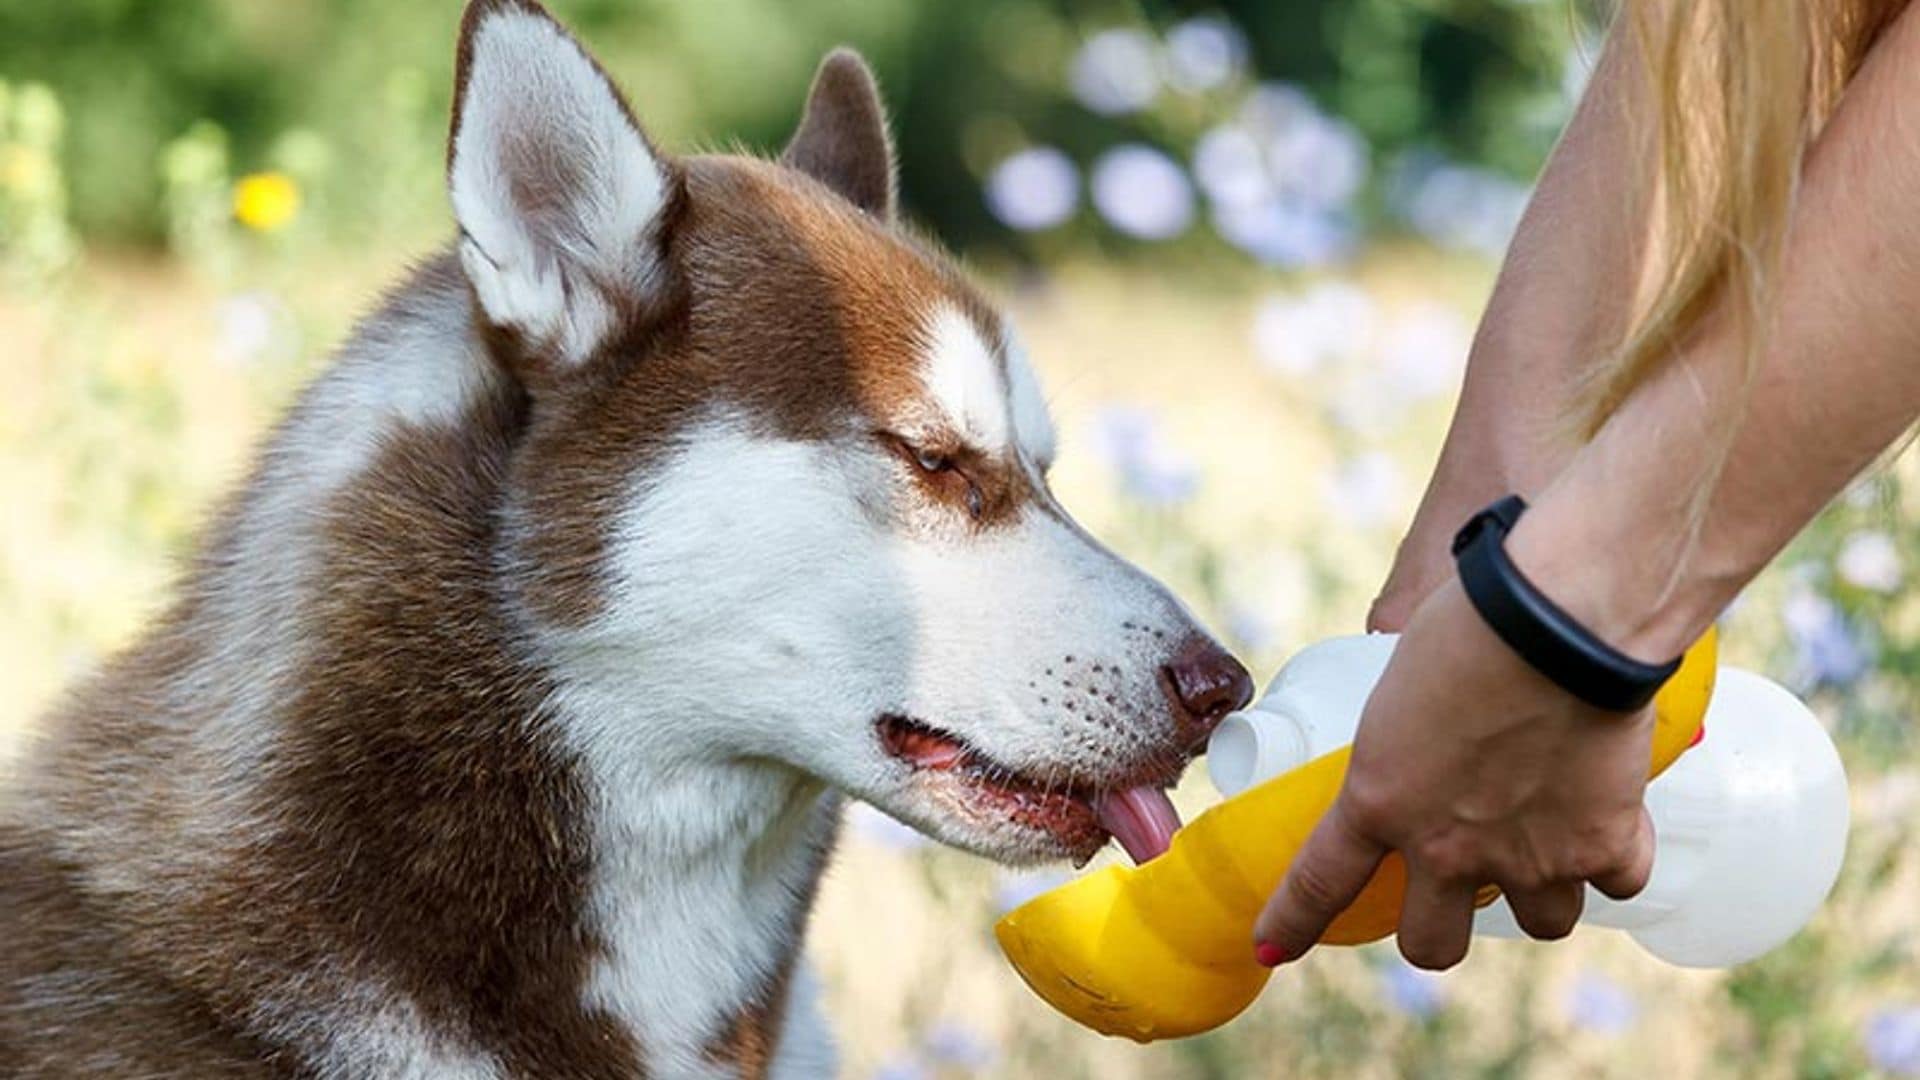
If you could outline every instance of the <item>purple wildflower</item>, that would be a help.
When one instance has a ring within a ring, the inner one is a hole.
[[[1043,230],[1060,225],[1072,216],[1079,202],[1079,173],[1072,161],[1059,149],[1041,146],[1022,150],[1001,161],[989,175],[984,193],[990,209],[998,219],[1011,228],[1023,231]]]
[[[936,1025],[927,1032],[923,1040],[923,1048],[927,1057],[936,1064],[966,1071],[980,1071],[992,1064],[996,1057],[996,1049],[985,1036],[956,1021],[948,1020]]]
[[[1920,1076],[1920,1005],[1881,1010],[1868,1020],[1863,1033],[1863,1042],[1866,1053],[1875,1067],[1895,1076]]]
[[[1569,1019],[1575,1026],[1603,1035],[1619,1035],[1632,1028],[1639,1019],[1640,1005],[1628,990],[1607,976],[1590,972],[1580,976],[1568,991],[1565,1001],[1565,1008]]]
[[[1091,198],[1096,209],[1118,231],[1141,240],[1166,240],[1185,232],[1194,215],[1194,197],[1191,183],[1179,164],[1161,150],[1139,143],[1127,143],[1106,151],[1094,164],[1091,175]]]
[[[1131,497],[1147,506],[1166,507],[1184,503],[1197,492],[1200,481],[1200,469],[1191,459],[1171,445],[1162,435],[1157,415],[1148,409],[1133,405],[1113,405],[1103,409],[1095,419],[1096,443],[1118,473],[1122,488]]]
[[[1446,995],[1443,977],[1436,973],[1417,968],[1396,956],[1381,972],[1381,988],[1387,1003],[1400,1012],[1417,1019],[1430,1018],[1444,1008]]]

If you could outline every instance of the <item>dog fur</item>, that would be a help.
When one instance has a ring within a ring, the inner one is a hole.
[[[909,717],[962,740],[1002,773],[1082,790],[1171,781],[1206,722],[1168,681],[1167,664],[1198,651],[1241,704],[1244,678],[1168,593],[1082,533],[1046,488],[1055,436],[1014,330],[934,249],[897,224],[890,140],[871,74],[844,50],[824,61],[796,137],[779,160],[662,154],[596,62],[533,0],[475,0],[462,23],[448,175],[460,240],[418,267],[358,329],[274,431],[241,489],[219,510],[164,617],[68,696],[14,772],[0,809],[0,1074],[25,1077],[565,1077],[829,1075],[833,1054],[798,953],[844,794],[865,799],[935,837],[1008,862],[1086,856],[1106,838],[1094,824],[982,793],[980,775],[913,768],[877,736],[887,717]]]

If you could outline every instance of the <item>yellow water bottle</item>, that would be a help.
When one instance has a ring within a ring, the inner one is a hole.
[[[1237,1015],[1260,994],[1271,972],[1254,960],[1250,930],[1260,910],[1341,788],[1351,748],[1341,745],[1211,808],[1175,834],[1167,852],[1138,867],[1109,866],[1035,898],[1001,918],[995,935],[1012,965],[1039,996],[1068,1016],[1097,1031],[1145,1042],[1208,1031]],[[1707,708],[1716,668],[1716,642],[1711,632],[1688,652],[1680,669],[1656,697],[1650,776],[1665,770],[1697,736]],[[1405,885],[1404,862],[1390,854],[1352,905],[1328,928],[1323,943],[1359,944],[1386,937],[1397,927]],[[1354,687],[1362,701],[1371,684]],[[1488,890],[1481,902],[1491,902],[1498,894]]]

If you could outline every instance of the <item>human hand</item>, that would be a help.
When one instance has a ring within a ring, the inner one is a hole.
[[[1477,892],[1487,884],[1499,885],[1524,931],[1547,940],[1568,934],[1581,914],[1586,882],[1615,898],[1628,898],[1643,888],[1653,860],[1653,834],[1642,803],[1653,722],[1651,709],[1629,715],[1594,709],[1539,675],[1494,635],[1453,580],[1420,603],[1363,714],[1343,790],[1304,847],[1255,926],[1262,961],[1298,959],[1357,895],[1388,851],[1400,851],[1408,869],[1398,936],[1401,953],[1417,967],[1448,968],[1466,956]]]

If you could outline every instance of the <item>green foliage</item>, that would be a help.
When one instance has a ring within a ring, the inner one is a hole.
[[[29,283],[41,280],[64,266],[73,254],[74,239],[67,220],[66,190],[59,157],[65,117],[57,97],[43,84],[12,85],[0,79],[0,274]]]
[[[1557,135],[1562,116],[1560,94],[1563,67],[1577,19],[1568,3],[1513,3],[1506,0],[1354,0],[1333,4],[1231,0],[1222,5],[1248,32],[1261,73],[1299,83],[1314,92],[1387,154],[1419,146],[1434,146],[1464,160],[1481,163],[1529,179]]]
[[[227,9],[216,0],[58,0],[5,0],[0,3],[0,76],[46,83],[67,103],[71,121],[67,157],[75,221],[90,236],[149,239],[158,233],[161,189],[156,168],[160,148],[199,119],[213,119],[245,148],[263,145],[291,113],[291,94],[298,92],[297,70],[276,70],[269,57],[251,45]]]
[[[1073,101],[1064,72],[1087,35],[1117,25],[1160,27],[1208,10],[1237,20],[1252,42],[1253,78],[1293,81],[1350,122],[1385,156],[1423,146],[1524,177],[1537,167],[1559,120],[1561,72],[1571,21],[1561,5],[1513,0],[1353,0],[1296,4],[1230,0],[1217,8],[1194,4],[1003,0],[963,4],[881,0],[800,4],[779,0],[552,0],[555,12],[574,25],[629,88],[647,124],[670,145],[735,140],[763,150],[777,147],[789,131],[813,65],[826,47],[845,41],[866,51],[886,85],[899,133],[903,189],[909,210],[960,248],[1010,246],[1042,259],[1102,236],[1091,227],[1019,244],[985,209],[978,189],[985,170],[1007,153],[1034,142],[1061,146],[1081,162],[1119,140],[1140,140],[1179,150],[1222,110],[1218,96],[1165,95],[1150,108],[1125,117],[1095,117]],[[46,84],[66,103],[71,121],[65,154],[74,225],[89,238],[119,242],[178,239],[177,189],[166,168],[171,147],[208,124],[222,133],[236,174],[274,166],[294,132],[326,162],[353,162],[352,169],[312,171],[309,210],[368,237],[443,227],[439,177],[458,3],[360,0],[0,0],[0,77]]]

